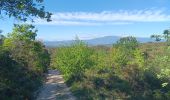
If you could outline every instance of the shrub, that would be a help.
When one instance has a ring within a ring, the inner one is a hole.
[[[11,58],[8,51],[4,50],[0,50],[0,99],[3,100],[15,100],[34,99],[34,93],[32,92],[36,91],[41,84],[41,77],[38,76],[37,73],[30,71],[25,68],[25,66],[23,66]]]
[[[37,32],[33,30],[34,28],[35,27],[28,25],[18,25],[14,27],[13,32],[8,35],[4,40],[2,46],[0,46],[0,99],[3,100],[33,100],[35,96],[34,93],[41,85],[43,77],[42,74],[46,71],[48,66],[50,62],[50,57],[48,52],[45,48],[42,43],[35,40],[36,33]]]
[[[140,45],[134,37],[127,37],[119,40],[112,48],[96,47],[92,47],[88,48],[85,44],[79,41],[69,47],[62,47],[58,49],[57,48],[55,61],[56,68],[60,69],[60,71],[64,74],[67,81],[73,84],[69,84],[73,93],[78,99],[85,100],[169,100],[170,96],[169,95],[170,88],[169,79],[169,49],[165,49],[167,52],[161,51],[166,47],[161,44],[144,44]],[[156,45],[161,46],[161,48],[153,47]],[[148,51],[144,49],[150,48],[151,49]],[[161,54],[155,56],[156,53],[160,53]],[[144,45],[147,46],[149,47],[144,47]],[[163,82],[167,82],[163,84]],[[157,77],[160,76],[160,78]],[[164,85],[164,87],[161,86]]]
[[[34,71],[35,71],[40,74],[41,74],[46,71],[48,66],[49,66],[50,62],[50,56],[44,45],[40,42],[35,40],[36,36],[36,34],[37,30],[34,29],[35,27],[31,25],[15,25],[13,29],[13,32],[8,34],[9,35],[5,38],[3,46],[4,48],[10,51],[12,58],[16,60],[18,62],[23,66],[27,67],[27,69]]]
[[[65,78],[67,81],[76,80],[78,81],[79,80],[83,77],[85,70],[91,67],[93,67],[92,54],[93,56],[93,50],[90,49],[86,44],[81,41],[76,41],[75,43],[68,47],[62,47],[58,49],[57,54],[55,59],[56,63],[56,68],[57,68],[63,73]]]

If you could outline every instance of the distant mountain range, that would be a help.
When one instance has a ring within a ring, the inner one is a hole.
[[[121,37],[115,36],[106,36],[98,38],[97,38],[86,40],[81,40],[91,46],[104,45],[111,45],[117,42]],[[47,47],[58,47],[64,45],[68,45],[72,44],[75,40],[68,40],[66,41],[46,41],[44,42]],[[150,38],[137,37],[137,40],[142,43],[153,42],[154,42],[154,40]]]

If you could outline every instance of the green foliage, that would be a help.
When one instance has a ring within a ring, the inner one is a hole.
[[[168,30],[164,30],[162,37],[164,37],[165,40],[166,38],[166,45],[168,45],[164,48],[163,53],[162,55],[158,55],[151,61],[155,63],[154,64],[149,66],[153,67],[157,66],[159,70],[157,72],[156,70],[157,78],[163,80],[164,82],[162,83],[162,87],[166,87],[169,83],[170,71],[169,60],[170,62],[170,56],[169,52],[170,48],[169,45],[170,47],[170,31]]]
[[[161,41],[161,37],[163,36],[159,35],[153,34],[155,35],[151,35],[151,38],[155,39],[155,41],[158,41],[156,42]]]
[[[34,26],[30,25],[15,25],[13,29],[13,32],[9,34],[7,38],[5,38],[3,46],[10,51],[12,56],[16,61],[20,62],[23,66],[27,66],[29,70],[34,70],[40,72],[38,73],[42,73],[46,71],[47,67],[49,64],[49,55],[47,51],[41,42],[35,41],[36,34],[37,30],[34,30]]]
[[[11,33],[6,37],[4,37],[0,34],[0,96],[0,100],[33,100],[35,96],[34,92],[39,88],[42,82],[42,74],[46,71],[48,66],[49,66],[50,60],[50,55],[41,42],[35,40],[37,30],[34,29],[34,26],[30,25],[15,25],[12,33]],[[51,13],[45,11],[44,6],[42,6],[43,0],[0,0],[0,12],[1,18],[6,16],[15,18],[18,20],[23,21],[27,21],[29,20],[34,21],[33,19],[36,17],[43,19],[46,19],[47,21],[51,21]],[[0,33],[3,32],[0,29]]]
[[[18,41],[19,42],[21,42],[21,43],[20,44],[25,44],[23,43],[22,42],[25,42],[30,42],[35,40],[37,30],[34,30],[35,27],[31,25],[24,24],[22,25],[14,25],[14,27],[12,33],[9,33],[8,36],[4,41],[4,46],[6,47],[10,47],[15,46],[13,45],[18,43],[19,45]]]
[[[165,87],[168,83],[169,85],[170,71],[170,65],[169,67],[170,63],[169,64],[170,60],[170,56],[169,49],[170,51],[169,46],[168,48],[164,50],[164,54],[160,55],[158,55],[154,58],[152,62],[153,62],[150,66],[151,68],[156,69],[155,73],[157,74],[157,78],[163,81],[162,86]]]
[[[135,39],[137,38],[131,37],[124,37],[126,38],[121,38],[118,42],[117,40],[117,44],[115,44],[113,49],[112,50],[112,54],[113,62],[114,62],[116,66],[124,67],[125,66],[129,63],[133,63],[131,62],[136,58],[138,58],[136,57],[141,55],[140,54],[139,50],[137,50],[137,48],[139,44],[137,40]],[[141,57],[137,57],[139,58]]]
[[[134,60],[133,58],[132,64],[137,64],[140,69],[142,70],[146,70],[147,68],[145,65],[145,59],[146,59],[144,54],[140,49],[136,49],[133,54],[134,56]]]
[[[0,46],[0,96],[1,94],[0,99],[3,100],[23,100],[27,99],[30,100],[34,99],[34,93],[41,85],[43,77],[43,73],[46,72],[50,62],[50,56],[48,52],[45,48],[43,44],[40,42],[35,40],[36,32],[37,32],[32,25],[15,25],[15,26],[12,33],[11,33],[5,38],[2,46]]]
[[[17,18],[18,20],[27,21],[29,19],[33,19],[33,17],[38,17],[43,18],[48,20],[46,21],[51,21],[51,13],[45,11],[44,8],[46,7],[42,6],[42,2],[45,0],[0,0],[1,9],[0,7],[1,16],[2,15],[8,15],[6,16]]]
[[[66,79],[73,93],[78,99],[85,100],[169,100],[170,96],[170,89],[169,80],[169,52],[164,42],[163,43],[139,44],[137,40],[133,37],[127,37],[119,40],[112,48],[104,47],[88,47],[84,44],[79,45],[79,42],[69,47],[63,47],[57,48],[57,51],[53,54],[57,55],[53,58],[53,64],[52,64],[55,68],[60,69],[67,78]],[[84,76],[78,81],[71,77],[77,75]],[[87,65],[87,67],[80,67],[83,65]],[[83,72],[83,75],[78,74]],[[93,50],[91,53],[91,48]]]
[[[139,44],[135,37],[130,36],[128,37],[121,38],[119,41],[118,40],[116,46],[121,47],[124,49],[127,49],[129,51],[133,50],[137,48]]]
[[[86,74],[85,72],[86,77],[83,81],[74,83],[71,88],[72,91],[74,95],[76,95],[77,98],[83,100],[106,100],[123,99],[128,99],[130,94],[130,84],[128,84],[128,82],[123,80],[116,76],[108,72],[99,72],[101,71],[93,68],[91,69],[86,71]]]
[[[130,61],[127,59],[131,59],[131,57],[129,57],[133,55],[130,55],[125,51],[124,52],[123,48],[113,48],[111,54],[112,54],[112,58],[113,62],[116,66],[117,68],[117,66],[122,67],[124,67],[126,65],[128,65],[126,64]],[[123,51],[123,52],[122,53],[122,51]]]
[[[65,78],[67,81],[76,80],[78,81],[79,80],[82,78],[85,71],[87,69],[93,66],[92,58],[91,60],[93,54],[93,50],[89,49],[86,44],[80,41],[77,41],[69,47],[62,47],[58,49],[57,54],[55,59],[57,67],[56,65],[56,69],[57,68],[63,73]]]
[[[5,38],[4,36],[0,34],[0,47],[2,45]]]
[[[169,42],[170,34],[170,30],[164,30],[163,34],[165,39],[166,39],[167,42]]]
[[[0,99],[3,100],[18,100],[29,99],[29,100],[34,98],[33,91],[37,90],[38,88],[41,84],[41,78],[35,73],[37,72],[30,71],[25,68],[25,66],[20,65],[20,64],[11,58],[9,52],[5,50],[1,49],[0,52],[0,96],[1,94]]]

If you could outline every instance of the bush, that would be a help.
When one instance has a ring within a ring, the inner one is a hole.
[[[154,47],[156,43],[152,44],[145,44],[139,45],[138,41],[133,37],[126,37],[119,40],[112,48],[96,47],[89,47],[81,42],[77,42],[69,47],[64,47],[58,48],[56,52],[56,56],[54,60],[55,62],[54,66],[58,69],[64,74],[66,79],[70,86],[73,93],[78,99],[85,100],[169,100],[170,96],[169,97],[170,89],[170,85],[163,83],[167,86],[162,87],[163,82],[169,82],[169,53],[162,51],[165,47],[158,44],[162,48]],[[159,55],[155,56],[156,53],[162,53]],[[150,51],[146,50],[149,46],[150,50]],[[144,45],[148,46],[144,48]],[[159,49],[160,51],[155,51]],[[157,77],[160,76],[160,78]]]
[[[37,73],[28,70],[23,66],[21,65],[10,57],[9,52],[8,52],[4,50],[0,50],[0,99],[3,100],[15,100],[34,99],[34,95],[33,92],[36,91],[41,84],[41,77],[37,75]]]
[[[13,32],[8,35],[3,41],[2,43],[4,43],[0,47],[0,100],[33,100],[35,96],[34,92],[41,86],[42,81],[43,77],[43,73],[46,71],[48,66],[50,62],[50,57],[48,52],[45,48],[42,43],[35,40],[36,32],[37,31],[33,31],[34,27],[30,25],[18,25],[14,27]]]
[[[93,56],[93,50],[92,50],[84,43],[80,41],[76,41],[75,43],[68,47],[62,47],[58,49],[57,54],[55,60],[56,58],[55,62],[56,61],[54,65],[56,65],[56,69],[57,68],[64,74],[64,78],[68,81],[77,81],[81,80],[81,79],[84,75],[85,70],[91,67],[93,67],[92,54]]]
[[[12,58],[16,60],[18,62],[23,66],[27,67],[28,70],[36,71],[37,73],[41,74],[46,71],[47,71],[47,67],[49,66],[50,62],[50,56],[44,45],[40,42],[35,40],[35,38],[37,30],[34,29],[35,27],[31,25],[15,25],[13,31],[13,32],[8,34],[8,38],[7,36],[4,41],[3,47],[9,51],[10,51]]]

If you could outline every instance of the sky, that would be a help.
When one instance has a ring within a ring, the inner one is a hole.
[[[45,9],[48,11],[53,13],[52,18],[52,22],[47,22],[41,19],[35,19],[35,23],[33,23],[36,27],[38,29],[37,38],[38,39],[46,41],[52,41],[73,40],[77,35],[81,39],[89,39],[106,36],[119,36],[123,37],[126,36],[145,37],[149,37],[153,34],[162,34],[164,30],[170,28],[170,0],[44,0]],[[12,31],[13,23],[18,23],[18,21],[14,19],[5,18],[0,20],[0,29],[2,29],[4,35]]]

